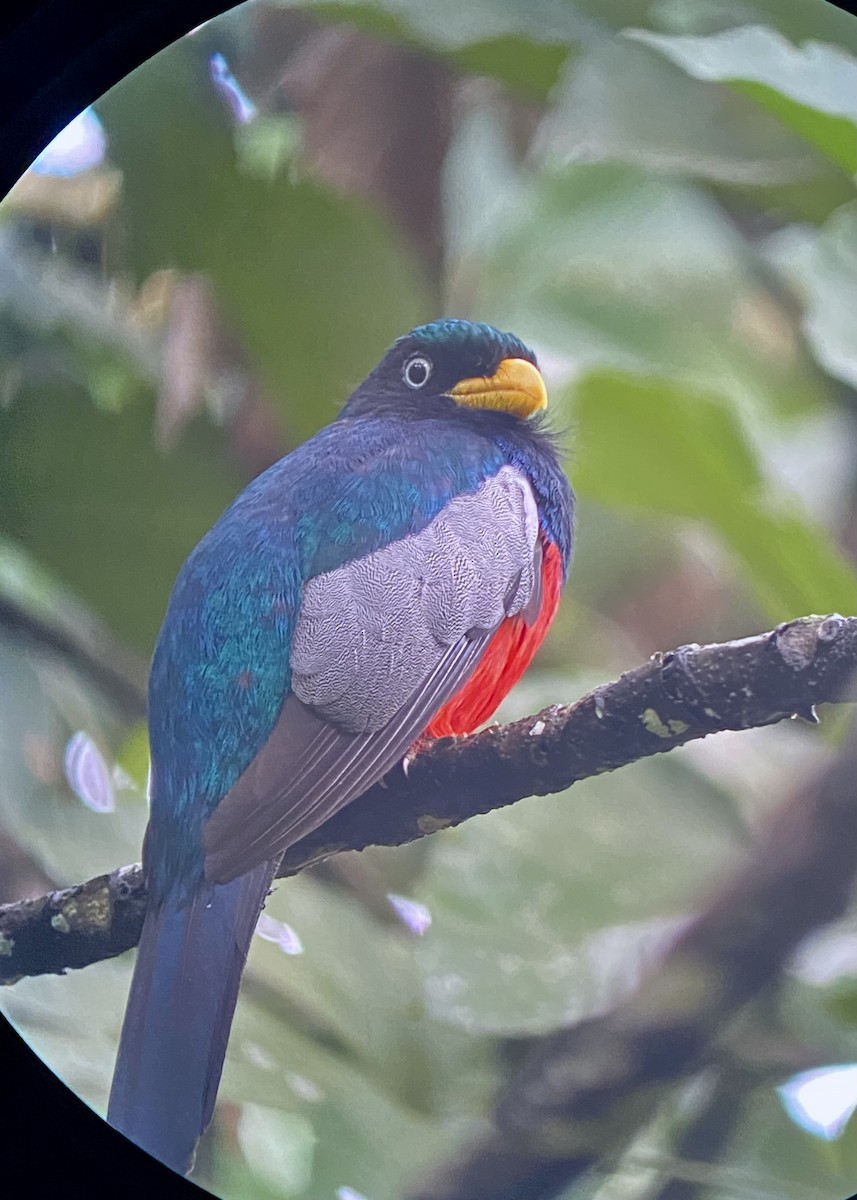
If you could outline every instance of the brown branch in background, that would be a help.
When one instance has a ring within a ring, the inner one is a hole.
[[[128,720],[138,720],[146,714],[146,685],[147,665],[142,659],[124,647],[101,626],[81,610],[73,626],[70,621],[61,622],[33,614],[12,597],[0,594],[0,635],[5,630],[16,639],[26,642],[37,651],[55,655],[63,659],[99,687],[115,705],[120,716]]]
[[[16,839],[4,828],[0,826],[0,904],[14,901],[23,896],[29,896],[56,886],[56,880],[48,876],[33,854],[18,843]]]
[[[438,58],[342,24],[306,32],[280,73],[273,95],[298,112],[302,120],[304,162],[317,178],[343,194],[363,196],[388,214],[406,235],[425,267],[428,280],[437,293],[443,264],[442,170],[452,132],[452,102],[454,73]],[[277,18],[266,17],[267,30],[277,36]],[[291,38],[292,26],[285,12],[283,26]]]
[[[225,429],[229,449],[243,476],[251,479],[277,462],[296,441],[284,427],[283,411],[275,412],[239,335],[219,305],[211,282],[204,273],[180,274],[174,271],[161,271],[150,277],[141,292],[160,293],[155,302],[161,308],[164,333],[163,361],[159,379],[155,419],[155,443],[164,454],[173,451],[189,421],[217,396],[220,409],[218,417]]]
[[[733,1137],[741,1125],[747,1108],[748,1096],[754,1081],[748,1072],[721,1067],[712,1082],[704,1102],[676,1137],[674,1155],[677,1164],[692,1164],[697,1167],[716,1163],[724,1158]],[[641,1200],[703,1200],[708,1187],[698,1179],[688,1179],[669,1172],[671,1176]]]
[[[708,646],[687,646],[652,658],[648,663],[599,688],[572,705],[555,705],[537,715],[469,737],[432,743],[415,757],[407,774],[398,767],[386,779],[288,851],[279,872],[289,876],[336,853],[378,845],[400,845],[529,796],[562,792],[578,780],[601,774],[721,730],[738,730],[772,724],[796,712],[812,718],[814,704],[857,699],[857,619],[834,616],[799,619],[752,638]],[[142,918],[145,886],[139,867],[128,867],[68,890],[0,909],[0,981],[87,965],[136,945]]]
[[[857,839],[853,838],[857,809],[857,738],[853,729],[845,749],[810,790],[795,794],[769,821],[747,866],[678,936],[658,968],[646,977],[634,994],[609,1012],[542,1039],[497,1104],[488,1129],[406,1194],[412,1200],[548,1200],[628,1141],[650,1118],[667,1086],[687,1077],[703,1064],[707,1051],[737,1010],[771,984],[802,940],[817,927],[838,917],[847,905],[857,871]]]

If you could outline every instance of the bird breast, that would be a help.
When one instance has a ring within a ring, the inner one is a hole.
[[[381,728],[395,714],[453,644],[470,633],[494,630],[508,617],[523,613],[537,589],[538,511],[529,480],[515,468],[505,465],[476,491],[454,497],[424,529],[305,583],[291,651],[292,689],[298,698],[332,723],[349,732],[366,732]]]

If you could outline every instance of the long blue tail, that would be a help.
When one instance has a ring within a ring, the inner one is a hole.
[[[107,1115],[108,1122],[165,1164],[184,1174],[192,1165],[197,1141],[211,1119],[239,988],[250,940],[277,866],[268,861],[239,878],[225,885],[203,884],[191,900],[180,905],[173,894],[149,910],[144,923],[117,1057]]]

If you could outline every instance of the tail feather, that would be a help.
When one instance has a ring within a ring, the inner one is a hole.
[[[180,902],[173,893],[148,911],[144,924],[120,1041],[107,1114],[109,1123],[164,1163],[183,1174],[191,1168],[198,1139],[211,1120],[240,983],[252,934],[276,869],[276,862],[267,862],[225,885],[203,884],[191,900]]]

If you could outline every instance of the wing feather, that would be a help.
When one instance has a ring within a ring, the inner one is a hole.
[[[203,833],[206,878],[216,883],[227,883],[262,861],[276,857],[377,782],[401,759],[434,715],[473,673],[494,633],[494,629],[467,634],[445,652],[435,668],[385,726],[372,733],[356,734],[336,729],[290,694],[269,740],[209,819]]]

